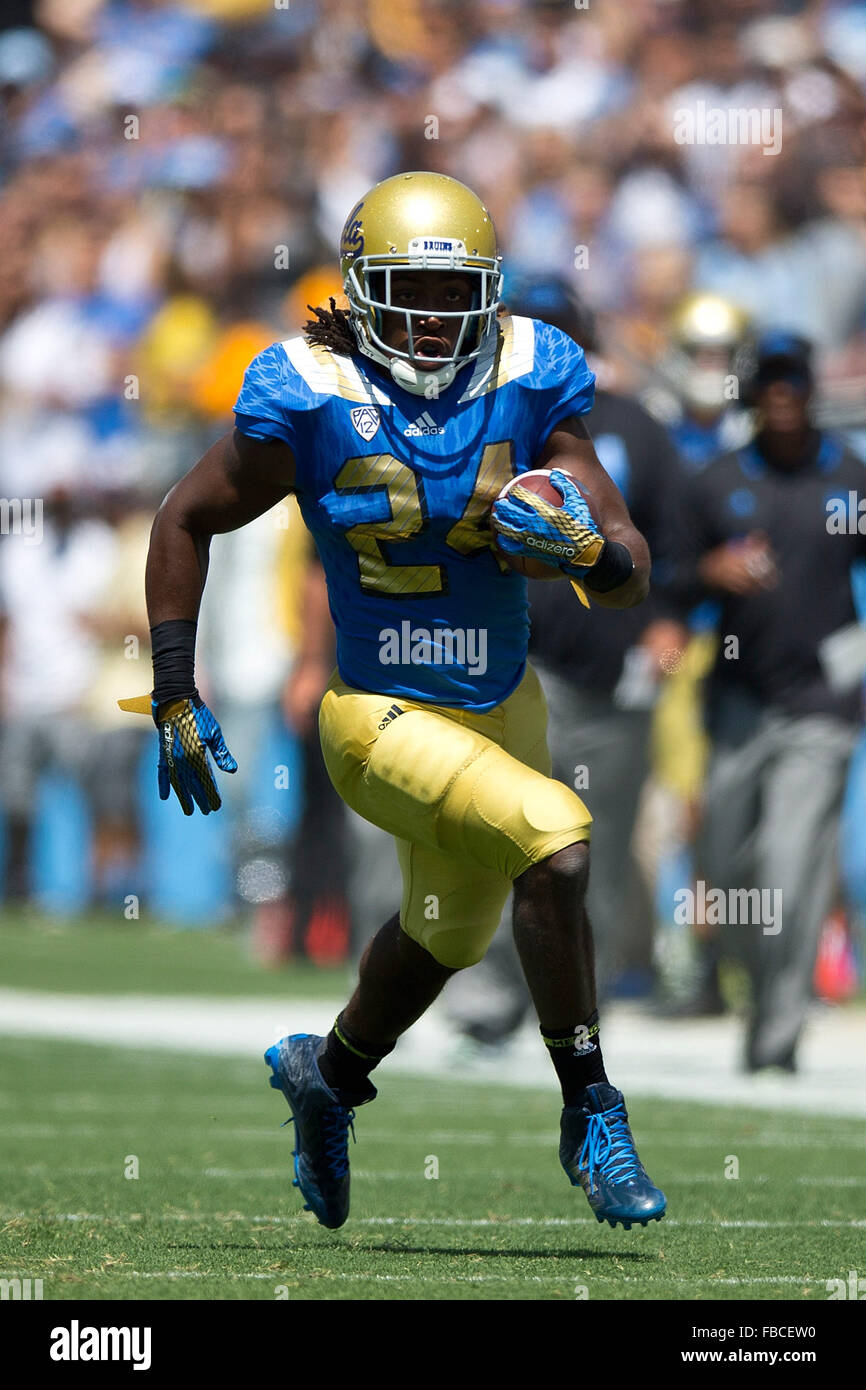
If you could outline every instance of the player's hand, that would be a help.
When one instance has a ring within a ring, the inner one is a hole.
[[[119,707],[126,712],[153,716],[159,736],[158,784],[160,799],[167,800],[173,787],[185,815],[192,816],[195,802],[205,816],[222,805],[208,761],[207,750],[211,752],[217,765],[224,772],[235,773],[238,765],[227,748],[217,720],[197,694],[190,697],[166,702],[159,707],[150,695],[118,700]]]
[[[698,573],[700,578],[708,587],[743,596],[775,587],[779,580],[779,573],[768,539],[764,533],[755,531],[744,538],[727,542],[706,553],[699,562]]]
[[[582,576],[598,559],[605,541],[580,490],[564,470],[552,469],[549,480],[563,498],[563,506],[557,507],[518,483],[494,503],[492,513],[496,523],[497,543],[508,554],[528,556],[559,568],[568,575]]]
[[[158,786],[160,798],[166,801],[173,788],[185,815],[192,816],[195,803],[204,815],[219,809],[222,803],[210,767],[207,754],[209,749],[220,771],[231,773],[237,771],[237,763],[226,746],[219,724],[199,695],[172,701],[158,707],[152,701],[152,710],[159,736]]]

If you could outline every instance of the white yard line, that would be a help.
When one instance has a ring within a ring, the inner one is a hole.
[[[742,1045],[742,1022],[732,1018],[674,1022],[655,1018],[632,1004],[611,1005],[604,1014],[604,1050],[610,1076],[627,1096],[653,1096],[676,1100],[738,1105],[747,1108],[866,1118],[866,1096],[862,1060],[866,1052],[866,1010],[859,1007],[817,1010],[802,1047],[801,1072],[795,1076],[741,1074],[737,1067]],[[344,1001],[257,999],[232,1000],[197,997],[78,995],[2,988],[0,992],[0,1035],[82,1041],[123,1048],[160,1048],[224,1057],[259,1058],[272,1042],[291,1031],[327,1032]],[[528,1023],[508,1051],[480,1065],[454,1062],[455,1036],[441,1011],[434,1007],[402,1040],[385,1066],[392,1072],[452,1082],[501,1082],[555,1093],[555,1078],[534,1027]]]
[[[154,1171],[160,1177],[183,1177],[212,1180],[282,1182],[291,1176],[288,1164],[276,1169],[237,1169],[188,1166],[161,1168]],[[665,1177],[666,1184],[706,1184],[723,1186],[736,1180],[738,1186],[763,1185],[773,1181],[773,1176],[768,1174],[741,1176],[735,1180],[726,1179],[723,1172],[699,1174],[684,1173],[666,1170]],[[352,1179],[372,1182],[405,1181],[424,1176],[419,1166],[395,1170],[363,1169],[352,1165]],[[848,1176],[829,1177],[822,1174],[799,1176],[793,1180],[804,1186],[845,1188],[866,1186],[866,1177]],[[88,1166],[63,1167],[62,1172],[66,1177],[104,1176],[122,1178],[123,1166],[113,1163]],[[55,1163],[38,1163],[15,1168],[17,1172],[29,1177],[56,1176],[61,1171]],[[485,1168],[484,1177],[495,1181],[512,1182],[516,1178],[515,1170],[497,1170]],[[447,1178],[447,1172],[439,1179]]]
[[[547,1275],[501,1274],[472,1275],[462,1274],[422,1275],[418,1274],[385,1274],[373,1272],[333,1272],[317,1271],[315,1275],[305,1273],[306,1288],[314,1287],[317,1281],[359,1281],[421,1284],[478,1283],[506,1283],[518,1285],[528,1283],[571,1285],[578,1280],[589,1288],[596,1283],[610,1283],[618,1285],[627,1282],[645,1284],[706,1285],[710,1287],[717,1285],[742,1286],[766,1284],[771,1285],[826,1285],[824,1276],[750,1276],[736,1277],[643,1275],[639,1276],[587,1274],[581,1271]],[[230,1274],[202,1271],[137,1271],[114,1267],[110,1272],[111,1280],[121,1277],[176,1280],[183,1279],[248,1280],[271,1282],[275,1288],[282,1287],[280,1272],[241,1272]]]
[[[555,1127],[557,1114],[553,1100],[551,1133],[547,1135],[512,1136],[447,1134],[433,1131],[421,1140],[417,1135],[381,1130],[374,1132],[359,1129],[359,1143],[365,1139],[394,1146],[400,1144],[426,1148],[430,1143],[443,1145],[527,1148],[546,1150],[555,1149],[557,1142]],[[804,1132],[797,1134],[767,1134],[743,1136],[736,1141],[742,1150],[793,1145],[826,1151],[829,1147],[862,1153],[864,1145],[861,1137]],[[106,1125],[65,1125],[21,1122],[2,1125],[2,1133],[5,1138],[33,1138],[56,1139],[61,1132],[64,1138],[96,1138],[105,1141]],[[654,1145],[685,1149],[713,1149],[718,1153],[728,1150],[729,1140],[722,1141],[717,1135],[666,1135],[662,1132],[655,1132],[651,1141]],[[271,1141],[284,1146],[287,1135],[268,1125],[233,1127],[220,1124],[217,1131],[224,1142],[233,1138],[252,1139],[259,1143]],[[129,1121],[123,1126],[113,1123],[111,1133],[129,1136],[130,1125]],[[201,1139],[208,1137],[200,1130]]]
[[[511,1217],[491,1218],[410,1217],[370,1217],[352,1219],[353,1226],[388,1227],[431,1227],[485,1229],[497,1230],[512,1227],[574,1227],[598,1224],[595,1217],[553,1218]],[[866,1220],[719,1220],[715,1218],[665,1218],[660,1223],[653,1222],[648,1229],[675,1227],[690,1228],[709,1226],[729,1230],[780,1229],[866,1229]],[[148,1215],[147,1221],[172,1222],[215,1222],[262,1225],[303,1225],[312,1227],[314,1220],[303,1215],[283,1216],[236,1214],[169,1212]],[[0,1213],[0,1220],[24,1219],[46,1221],[103,1224],[137,1224],[145,1218],[140,1215],[111,1215],[88,1213],[47,1213],[22,1218],[20,1212],[9,1209]]]

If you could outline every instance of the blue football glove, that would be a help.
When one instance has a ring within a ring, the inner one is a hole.
[[[497,498],[492,509],[492,524],[503,552],[513,555],[525,555],[559,568],[567,575],[581,578],[599,559],[605,540],[592,516],[587,502],[571,478],[561,469],[552,469],[550,481],[563,497],[563,506],[557,507],[518,483],[513,486],[504,498]]]
[[[153,716],[159,733],[160,747],[158,770],[159,795],[162,800],[168,800],[171,788],[175,792],[185,815],[193,815],[193,801],[204,815],[219,809],[222,803],[208,762],[207,749],[211,752],[218,768],[223,772],[234,773],[238,765],[227,748],[219,724],[199,696],[169,702],[157,710],[156,702],[152,701]]]
[[[118,701],[120,708],[133,713],[151,713],[159,735],[158,789],[161,800],[167,800],[173,788],[185,815],[192,816],[196,804],[204,815],[219,809],[222,803],[211,771],[207,755],[209,749],[220,771],[235,773],[238,764],[228,750],[216,719],[197,694],[188,698],[173,700],[159,706],[151,696]]]

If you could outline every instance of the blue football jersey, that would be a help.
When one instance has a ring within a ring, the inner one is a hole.
[[[534,319],[505,317],[480,358],[459,372],[450,387],[428,398],[407,392],[363,355],[341,356],[299,337],[270,346],[250,363],[235,409],[238,430],[255,438],[279,438],[294,450],[298,503],[323,563],[337,639],[337,663],[342,680],[355,688],[483,712],[495,707],[515,689],[524,674],[529,630],[525,579],[507,567],[493,550],[489,519],[491,505],[509,478],[533,467],[553,427],[569,415],[586,413],[593,405],[594,381],[581,349],[561,331]]]

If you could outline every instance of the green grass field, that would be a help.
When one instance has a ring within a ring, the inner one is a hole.
[[[271,996],[290,990],[306,998],[341,997],[353,978],[348,966],[321,967],[300,959],[278,970],[264,968],[252,959],[244,932],[225,928],[213,931],[187,930],[124,920],[108,915],[58,923],[41,914],[17,915],[0,913],[0,982],[1,986],[64,992],[180,995],[195,994],[226,998]]]
[[[827,1299],[825,1281],[863,1266],[866,1184],[852,1175],[866,1140],[866,1124],[643,1100],[631,1105],[632,1120],[648,1170],[669,1194],[669,1218],[644,1230],[600,1227],[557,1165],[557,1096],[495,1086],[381,1076],[381,1098],[357,1114],[352,1216],[341,1232],[328,1233],[306,1214],[289,1180],[291,1127],[278,1128],[288,1112],[263,1063],[21,1040],[0,1043],[0,1111],[4,1155],[0,1210],[0,1275],[43,1278],[44,1299],[408,1299],[412,1300],[731,1299]],[[723,1176],[731,1154],[739,1160],[739,1179]],[[137,1159],[138,1178],[125,1177],[132,1155]],[[425,1178],[436,1156],[439,1178]]]

